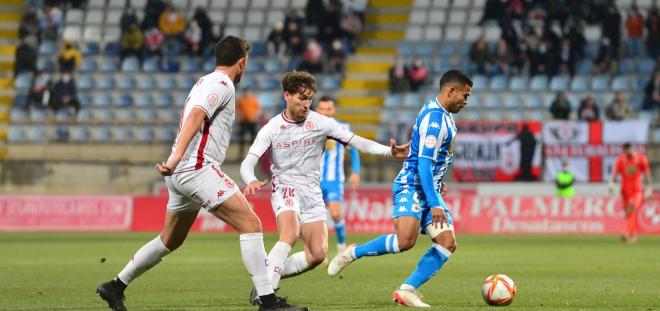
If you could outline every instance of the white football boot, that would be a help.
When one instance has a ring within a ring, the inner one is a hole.
[[[327,270],[328,274],[333,277],[338,275],[342,270],[355,260],[353,257],[353,252],[356,246],[357,245],[353,244],[344,249],[344,251],[340,253],[335,257],[331,260]]]
[[[422,308],[430,308],[431,306],[425,303],[421,300],[421,295],[416,290],[412,289],[397,289],[392,292],[392,298],[395,303],[406,306]]]

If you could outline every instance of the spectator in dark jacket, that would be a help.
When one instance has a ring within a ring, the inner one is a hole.
[[[551,103],[550,111],[552,115],[555,120],[569,120],[570,116],[572,108],[571,109],[571,104],[568,100],[564,92],[558,92],[555,100]]]
[[[595,101],[591,96],[588,96],[581,101],[580,106],[578,110],[578,120],[583,121],[597,121],[599,118],[599,110],[597,105]]]
[[[73,108],[76,115],[81,107],[77,98],[77,91],[76,87],[75,82],[70,73],[71,72],[64,72],[60,80],[54,85],[52,89],[51,100],[51,107],[55,112],[63,108]]]
[[[138,18],[136,12],[136,10],[132,7],[127,7],[124,11],[120,19],[120,28],[122,33],[123,33],[127,32],[132,24],[138,24]]]
[[[22,42],[17,48],[15,54],[14,77],[23,72],[36,72],[37,66],[38,51],[36,47],[37,43],[37,38],[34,36],[25,36]]]
[[[19,26],[19,36],[21,39],[31,35],[39,39],[41,38],[40,33],[41,29],[40,28],[40,23],[37,11],[34,7],[28,7],[25,12],[21,19]]]
[[[656,71],[652,77],[649,80],[645,88],[645,95],[643,104],[642,109],[645,110],[655,110],[660,109],[660,71]]]

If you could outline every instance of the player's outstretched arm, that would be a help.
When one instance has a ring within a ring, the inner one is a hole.
[[[167,161],[155,165],[156,170],[163,176],[170,176],[174,171],[179,162],[180,162],[192,139],[201,128],[207,113],[200,108],[193,107],[190,112],[187,119],[184,122],[178,136],[175,153],[170,156]]]
[[[368,139],[356,135],[349,141],[349,145],[357,149],[362,152],[387,157],[393,157],[397,159],[404,159],[408,156],[409,150],[409,144],[402,145],[398,146],[395,143],[394,139],[390,139],[390,145],[389,147]]]
[[[255,154],[249,153],[248,154],[241,164],[240,170],[241,176],[246,185],[243,193],[246,195],[251,195],[253,194],[267,184],[267,180],[262,181],[258,180],[254,173],[254,169],[259,159]]]
[[[360,183],[360,157],[359,152],[356,148],[349,147],[349,151],[350,155],[352,172],[349,178],[349,183],[354,190],[358,188]]]

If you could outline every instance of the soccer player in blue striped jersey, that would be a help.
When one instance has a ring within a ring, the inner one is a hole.
[[[397,233],[382,235],[364,244],[350,246],[330,262],[328,269],[328,275],[336,276],[352,262],[363,257],[399,253],[414,247],[419,231],[426,234],[434,242],[420,260],[416,269],[401,286],[392,293],[393,300],[399,304],[415,307],[431,307],[422,301],[416,290],[439,271],[456,249],[456,244],[451,213],[441,197],[447,191],[442,180],[453,159],[453,143],[457,133],[452,114],[457,113],[465,106],[471,93],[472,81],[466,74],[458,70],[448,70],[440,80],[440,93],[425,103],[416,119],[411,138],[410,152],[393,184],[393,222]]]
[[[333,140],[329,139],[326,143],[325,150],[322,156],[321,169],[321,187],[323,199],[330,211],[331,218],[333,219],[337,241],[337,250],[340,254],[345,248],[346,232],[345,223],[341,210],[341,206],[344,196],[344,183],[345,179],[344,168],[345,149],[344,145]],[[350,154],[351,164],[351,175],[349,178],[349,182],[353,190],[358,188],[360,181],[360,159],[358,150],[349,146],[348,149]],[[329,96],[321,96],[315,110],[322,115],[333,119],[336,111],[335,102],[333,98]],[[349,131],[351,130],[350,124],[337,120],[339,124]]]

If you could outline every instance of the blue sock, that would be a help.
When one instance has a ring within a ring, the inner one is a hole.
[[[438,272],[451,255],[451,252],[439,245],[433,244],[427,252],[421,258],[416,269],[404,283],[414,287],[416,289],[418,288],[426,282]]]
[[[366,256],[377,256],[389,253],[399,253],[398,240],[395,234],[388,234],[386,235],[382,235],[364,244],[358,245],[355,249],[355,259],[360,258]]]
[[[342,245],[345,244],[346,236],[346,232],[345,223],[343,219],[338,222],[336,222],[334,227],[336,235],[337,243]]]

